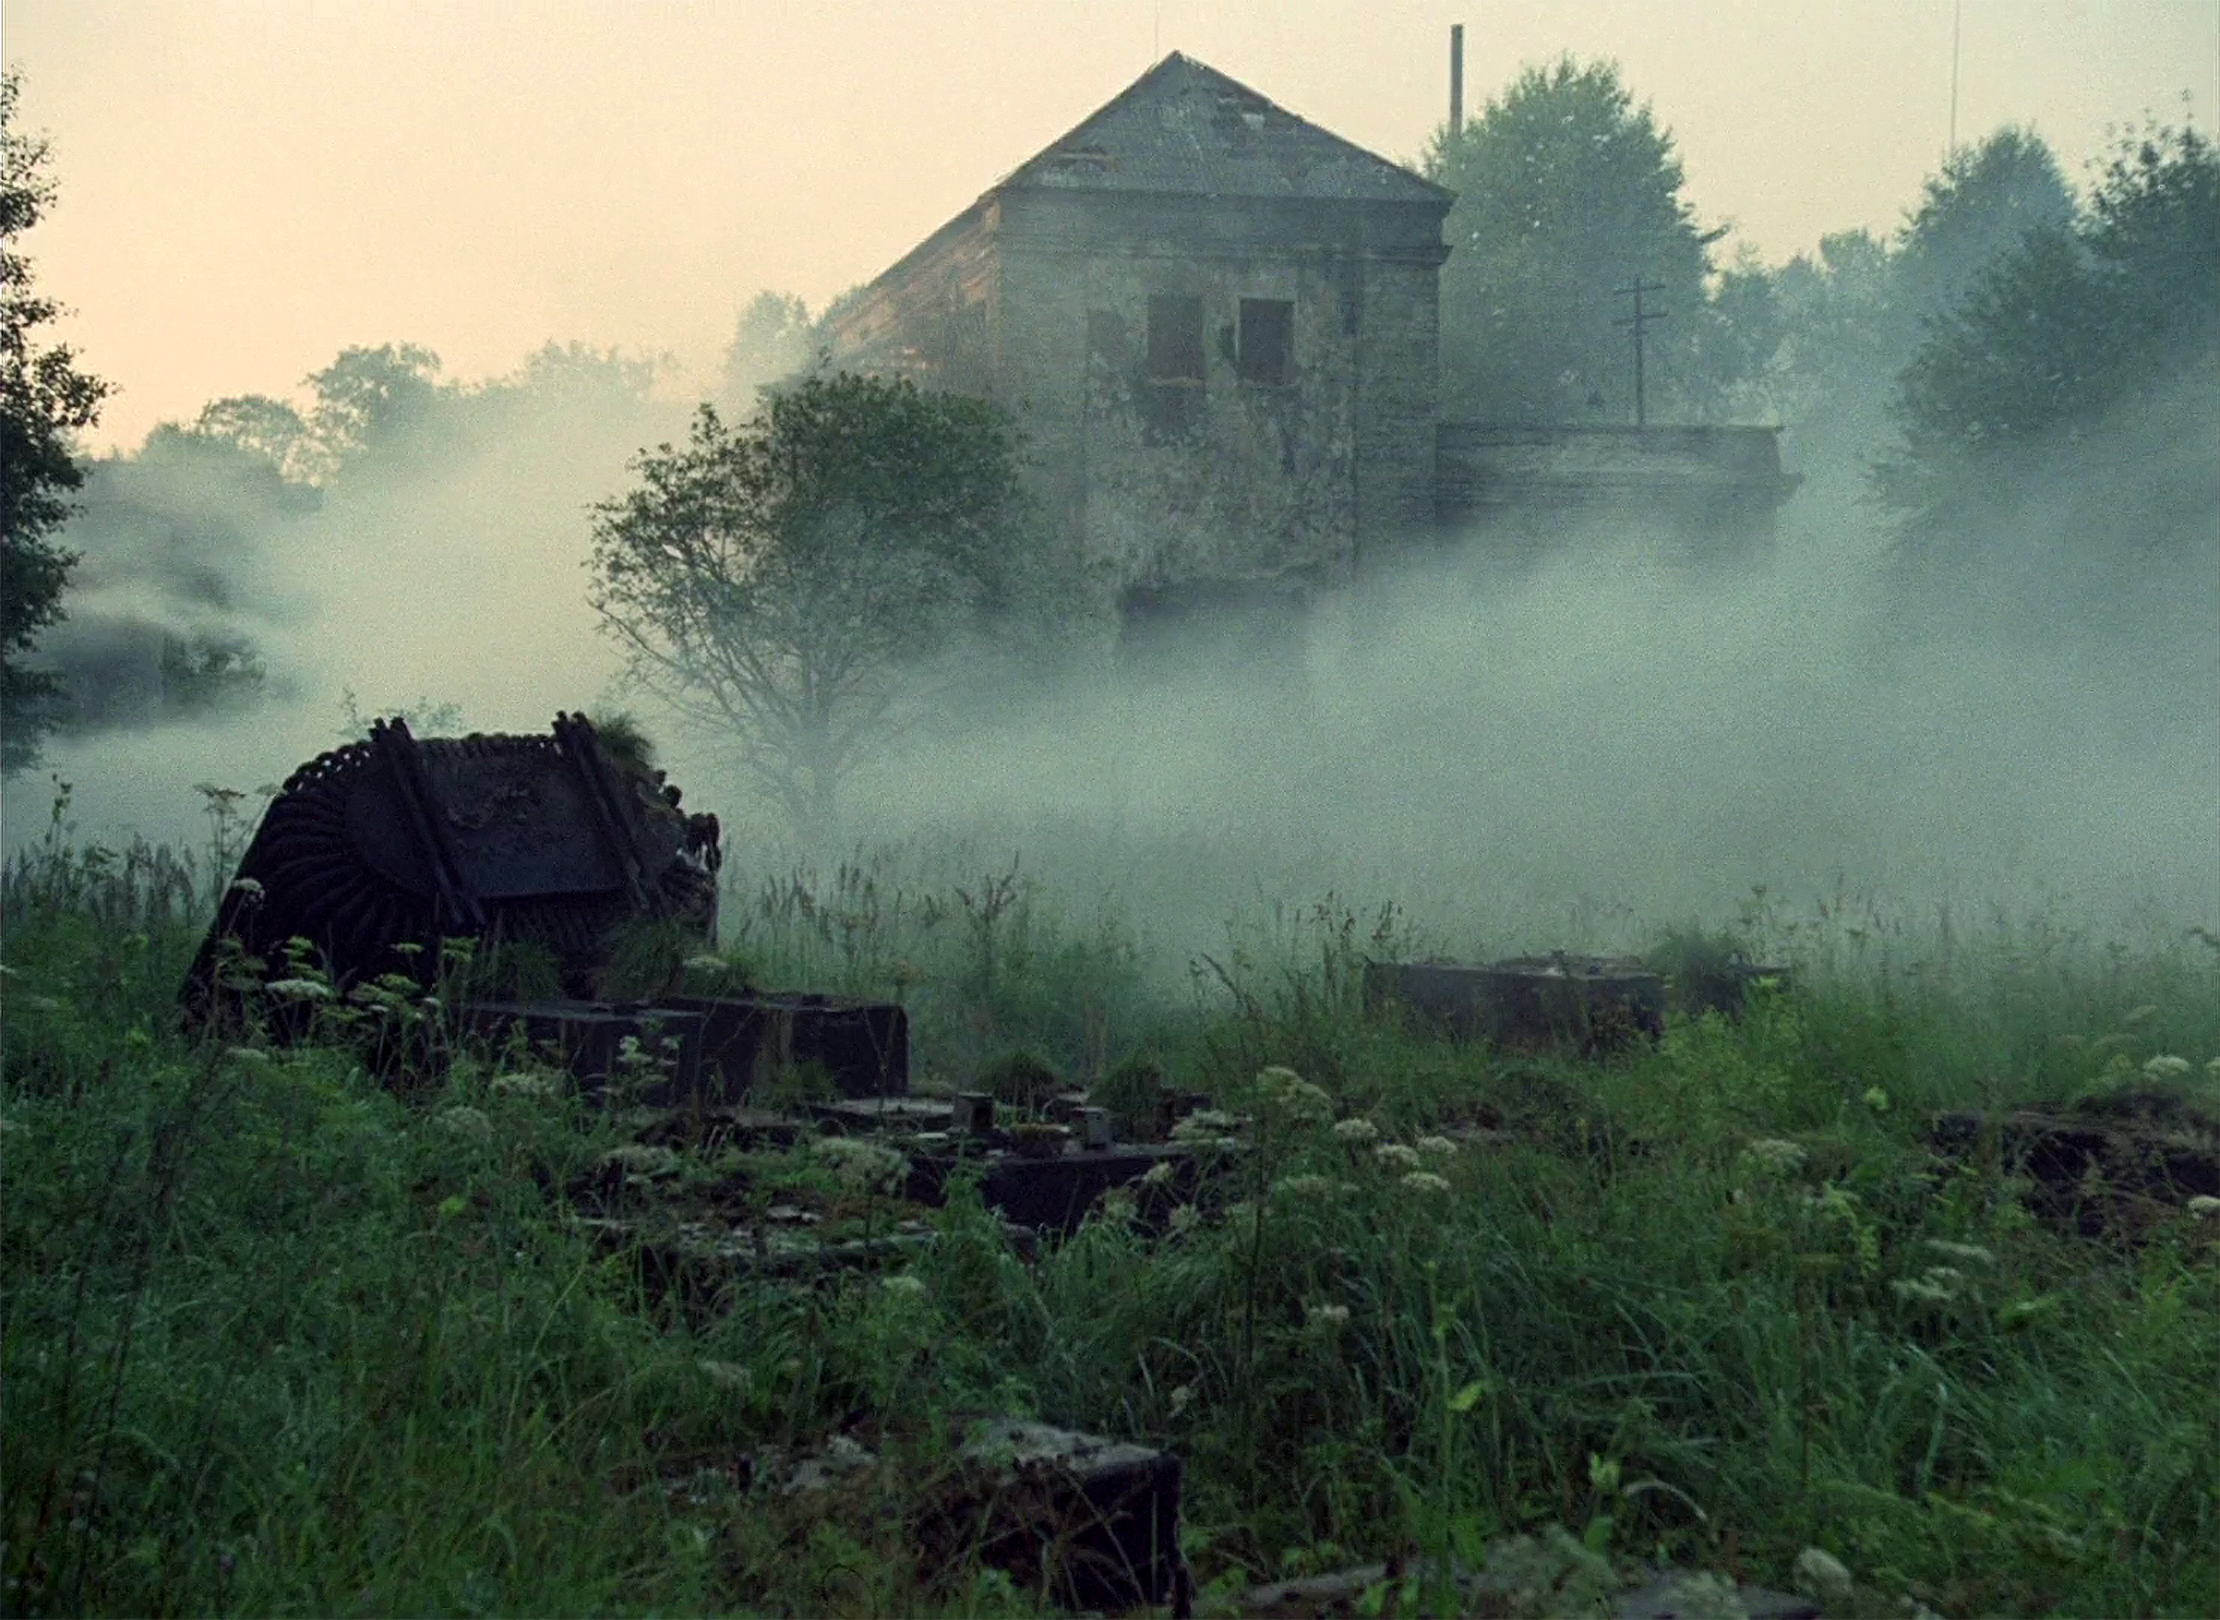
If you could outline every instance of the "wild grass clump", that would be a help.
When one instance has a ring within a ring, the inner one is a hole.
[[[890,864],[780,881],[726,914],[744,970],[780,985],[903,997],[931,1077],[968,1088],[1013,1051],[1136,1115],[1167,1085],[1213,1095],[1182,1127],[1206,1173],[1163,1173],[1102,1199],[1075,1235],[1027,1254],[960,1177],[937,1212],[915,1211],[881,1147],[654,1142],[522,1051],[468,1051],[387,1085],[358,1056],[360,1019],[438,1016],[417,986],[376,985],[392,1004],[311,997],[309,1040],[289,1046],[250,1026],[202,1043],[176,1032],[173,997],[211,899],[205,881],[153,903],[155,856],[123,870],[56,841],[10,868],[0,1050],[0,1455],[4,1601],[10,1612],[533,1611],[1037,1612],[1046,1599],[964,1556],[920,1569],[916,1518],[977,1419],[1019,1414],[1173,1449],[1186,1465],[1186,1545],[1210,1611],[1255,1581],[1395,1557],[1411,1582],[1456,1560],[1517,1576],[1527,1613],[1598,1599],[1638,1559],[1787,1584],[1832,1559],[1854,1583],[1829,1612],[2213,1614],[2220,1588],[2220,1216],[2171,1205],[2093,1239],[2038,1220],[1996,1154],[1941,1157],[1927,1139],[1935,1110],[2054,1104],[2160,1086],[2198,1108],[2220,1047],[2220,951],[2195,933],[2103,947],[2048,925],[1917,931],[1840,909],[1739,921],[1752,958],[1793,969],[1730,1016],[1674,1017],[1661,1041],[1594,1058],[1463,1045],[1362,998],[1363,962],[1415,951],[1398,914],[1331,903],[1252,916],[1176,976],[1105,916],[1075,923],[1020,875],[929,882]],[[669,1255],[689,1230],[760,1229],[775,1208],[865,1236],[930,1227],[867,1267],[791,1283],[733,1269],[692,1293],[669,1285]],[[810,1453],[833,1457],[826,1491],[785,1489]],[[686,982],[724,986],[741,968],[692,959]]]

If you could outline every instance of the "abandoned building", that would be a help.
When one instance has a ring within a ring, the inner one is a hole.
[[[1772,433],[1762,429],[1498,429],[1440,421],[1438,283],[1452,193],[1307,121],[1207,66],[1174,52],[1049,148],[1022,164],[827,317],[831,363],[992,398],[1011,410],[1028,436],[1039,492],[1074,551],[1116,596],[1129,622],[1223,602],[1297,597],[1349,575],[1369,556],[1442,527],[1622,502],[1764,528],[1786,490]]]

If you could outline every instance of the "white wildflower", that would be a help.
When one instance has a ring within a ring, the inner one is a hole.
[[[1322,1123],[1332,1118],[1332,1099],[1323,1089],[1287,1068],[1275,1066],[1259,1071],[1257,1082],[1261,1095],[1287,1117],[1300,1122]]]
[[[2193,1196],[2187,1201],[2186,1210],[2192,1217],[2209,1220],[2220,1219],[2220,1197],[2200,1194]]]
[[[1914,1279],[1899,1279],[1890,1284],[1891,1290],[1898,1298],[1909,1303],[1944,1303],[1955,1297],[1953,1289],[1927,1276]]]
[[[1327,1330],[1339,1329],[1347,1324],[1351,1316],[1350,1308],[1342,1304],[1312,1304],[1306,1306],[1306,1322],[1312,1326]]]
[[[2187,1058],[2171,1053],[2155,1055],[2146,1060],[2142,1066],[2144,1074],[2151,1079],[2160,1080],[2177,1077],[2188,1073],[2192,1066]]]
[[[1991,1251],[1981,1246],[1940,1239],[1927,1239],[1923,1245],[1928,1251],[1942,1257],[1946,1260],[1978,1265],[1994,1265],[1995,1257]]]
[[[1183,1234],[1193,1229],[1197,1224],[1200,1218],[1195,1206],[1188,1204],[1181,1204],[1172,1209],[1168,1217],[1168,1227],[1174,1234]]]
[[[628,1176],[639,1176],[645,1178],[661,1178],[677,1175],[681,1167],[680,1156],[673,1150],[665,1146],[627,1141],[608,1151],[602,1162],[618,1167]]]
[[[898,1152],[860,1138],[834,1136],[819,1139],[812,1147],[813,1155],[826,1163],[844,1186],[859,1192],[890,1192],[906,1180],[910,1168],[907,1160]]]
[[[483,1111],[468,1105],[458,1105],[444,1110],[435,1118],[441,1128],[453,1134],[480,1142],[489,1141],[493,1134],[493,1123]]]
[[[1400,1179],[1402,1185],[1412,1191],[1431,1194],[1446,1193],[1451,1189],[1447,1179],[1435,1173],[1424,1171],[1414,1171],[1403,1175]]]
[[[1759,1138],[1747,1143],[1742,1156],[1755,1168],[1766,1174],[1782,1177],[1790,1176],[1801,1170],[1808,1160],[1807,1149],[1792,1140],[1773,1138]]]
[[[686,958],[682,965],[686,970],[710,973],[723,972],[729,965],[725,959],[711,953],[701,953]]]
[[[747,1366],[726,1361],[704,1358],[697,1362],[698,1367],[715,1382],[724,1386],[744,1391],[752,1388],[753,1380],[752,1372]]]
[[[270,1054],[259,1048],[236,1046],[227,1049],[226,1056],[236,1061],[265,1066],[271,1062]]]
[[[266,986],[268,992],[283,999],[302,1001],[329,1001],[334,997],[330,984],[319,980],[295,977],[270,981]]]
[[[1438,1158],[1453,1158],[1457,1156],[1459,1149],[1455,1141],[1443,1135],[1424,1135],[1417,1140],[1416,1147],[1421,1154]]]
[[[239,894],[249,904],[259,902],[265,895],[264,885],[258,880],[250,876],[243,876],[234,880],[229,886],[230,890]]]
[[[1793,1576],[1800,1590],[1815,1598],[1839,1603],[1852,1592],[1854,1584],[1849,1571],[1836,1557],[1817,1547],[1807,1547],[1795,1558]]]
[[[1358,1116],[1339,1121],[1332,1128],[1332,1134],[1337,1140],[1357,1146],[1369,1145],[1378,1141],[1379,1133],[1377,1126],[1368,1118]]]
[[[1174,1166],[1170,1160],[1166,1159],[1154,1163],[1140,1178],[1141,1185],[1152,1188],[1161,1188],[1169,1185],[1175,1175]]]
[[[1193,1389],[1188,1385],[1182,1384],[1174,1387],[1169,1393],[1169,1410],[1175,1416],[1184,1411],[1193,1399]]]
[[[1234,1123],[1231,1116],[1215,1110],[1199,1110],[1177,1121],[1170,1134],[1172,1142],[1189,1144],[1228,1140],[1226,1134]]]
[[[904,1273],[883,1278],[881,1287],[889,1294],[911,1298],[920,1298],[927,1292],[925,1282],[914,1274]]]
[[[1374,1151],[1376,1161],[1389,1168],[1416,1169],[1420,1163],[1420,1157],[1416,1149],[1402,1143],[1382,1143]]]
[[[1338,1183],[1328,1176],[1307,1173],[1283,1177],[1273,1183],[1272,1192],[1299,1199],[1309,1199],[1330,1196],[1336,1191]]]

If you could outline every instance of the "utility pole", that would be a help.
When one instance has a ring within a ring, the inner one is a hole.
[[[1616,296],[1633,296],[1633,315],[1617,319],[1613,324],[1632,328],[1635,363],[1635,410],[1637,428],[1646,426],[1645,357],[1645,333],[1647,324],[1667,318],[1665,312],[1653,309],[1645,310],[1643,299],[1645,294],[1664,291],[1664,283],[1643,283],[1638,274],[1631,286],[1613,290]]]

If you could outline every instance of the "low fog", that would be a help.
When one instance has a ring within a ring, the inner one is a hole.
[[[421,348],[348,349],[289,401],[234,398],[96,468],[61,543],[84,554],[42,656],[71,679],[80,709],[4,792],[8,848],[45,837],[59,783],[76,840],[205,843],[204,783],[252,794],[390,713],[426,732],[544,730],[558,711],[634,712],[692,807],[719,813],[731,889],[855,860],[901,883],[968,884],[1016,868],[1082,924],[1105,912],[1178,959],[1221,942],[1228,922],[1333,898],[1362,912],[1392,902],[1436,949],[1617,948],[1666,926],[1732,924],[1747,906],[1922,930],[2038,917],[2059,933],[2220,925],[2220,490],[2208,224],[2220,168],[2202,135],[2154,128],[2122,145],[2079,202],[2039,138],[2010,127],[1953,154],[1892,239],[1846,231],[1785,266],[1721,269],[1677,202],[1663,231],[1684,264],[1660,407],[1688,421],[1788,420],[1783,460],[1804,477],[1769,538],[1737,540],[1652,526],[1637,512],[1365,540],[1363,568],[1294,612],[1198,614],[1131,646],[1105,613],[1054,664],[991,646],[918,676],[918,722],[841,786],[838,821],[803,836],[748,788],[734,739],[692,730],[633,690],[588,601],[592,506],[625,493],[635,456],[685,437],[690,404],[657,393],[653,362],[552,343],[508,378],[455,381]],[[1444,271],[1442,392],[1472,412],[1507,399],[1553,422],[1608,402],[1581,379],[1614,377],[1624,337],[1594,309],[1577,345],[1509,352],[1556,307],[1553,276],[1514,323],[1465,254]],[[1522,79],[1428,159],[1485,205],[1566,95],[1653,141],[1651,188],[1678,198],[1679,165],[1608,67],[1566,64]],[[739,316],[718,404],[733,419],[832,341],[797,298],[765,292]],[[1584,275],[1609,255],[1582,236],[1543,251],[1517,224],[1452,216],[1446,228]],[[1450,331],[1500,370],[1507,355],[1567,398],[1505,393],[1446,346]],[[1585,197],[1579,142],[1550,183]]]
[[[215,618],[251,632],[268,656],[272,698],[244,715],[62,737],[6,790],[10,847],[42,835],[52,775],[68,781],[80,839],[204,840],[199,782],[254,790],[347,736],[346,691],[360,716],[453,704],[467,729],[543,729],[558,709],[632,707],[659,733],[673,779],[726,822],[727,880],[743,891],[798,864],[877,859],[910,879],[969,882],[1015,865],[1079,917],[1106,909],[1176,954],[1216,947],[1230,919],[1334,896],[1361,907],[1391,900],[1444,948],[1609,947],[1670,923],[1730,924],[1758,888],[1790,913],[1824,904],[1911,925],[2045,914],[2069,929],[2210,923],[2220,915],[2220,555],[2209,535],[2165,567],[2107,581],[2102,612],[2068,557],[2087,496],[2033,489],[2010,530],[1980,537],[1966,575],[1911,618],[1885,526],[1872,511],[1808,492],[1789,500],[1776,542],[1720,558],[1685,537],[1600,524],[1521,551],[1499,532],[1419,539],[1300,618],[1203,620],[1140,660],[1106,647],[1054,683],[982,692],[885,755],[850,785],[838,839],[799,848],[775,810],[746,796],[716,739],[688,734],[613,686],[617,663],[584,601],[588,502],[623,487],[627,431],[674,428],[674,412],[635,404],[621,414],[446,455],[408,479],[330,494],[321,510],[259,542],[253,587]],[[2090,448],[2135,475],[2163,445],[2146,424]],[[104,609],[97,559],[76,613]]]

